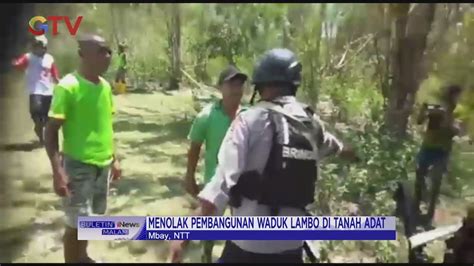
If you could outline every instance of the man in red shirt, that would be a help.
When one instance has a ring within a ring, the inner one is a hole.
[[[54,86],[59,80],[59,74],[53,56],[47,52],[47,38],[43,35],[41,36],[36,36],[31,47],[31,52],[23,54],[23,55],[13,61],[13,66],[19,70],[25,71],[27,88],[29,92],[29,106],[31,117],[35,125],[34,130],[41,144],[43,144],[44,127],[48,118],[48,113],[51,102]]]

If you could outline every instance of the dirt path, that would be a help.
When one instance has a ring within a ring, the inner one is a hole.
[[[188,215],[193,201],[181,189],[180,180],[185,170],[187,143],[185,139],[191,122],[190,117],[193,112],[190,92],[183,92],[177,95],[151,94],[138,94],[120,95],[115,97],[118,111],[115,124],[118,153],[121,158],[124,179],[112,186],[108,215]],[[0,262],[63,262],[61,239],[63,228],[63,215],[59,198],[53,193],[50,168],[46,153],[43,148],[34,148],[34,136],[27,106],[27,99],[20,89],[2,104],[6,104],[16,113],[8,119],[0,121],[12,125],[10,134],[2,136],[0,144],[7,151],[0,154],[0,159],[8,162],[9,168],[2,169],[9,178],[9,200],[3,199],[0,203],[1,212],[9,219],[0,219]],[[160,241],[124,241],[120,242],[102,241],[92,241],[89,246],[91,257],[109,262],[166,262],[168,243]],[[451,201],[445,201],[450,204],[441,205],[440,215],[446,213],[437,219],[441,224],[453,222],[464,214]],[[185,262],[200,262],[201,249],[197,243],[193,243],[185,258]],[[357,262],[361,260],[360,252],[352,256],[334,254],[333,262]],[[216,259],[221,252],[223,243],[219,242],[213,253]],[[439,249],[435,244],[434,253],[440,253]]]

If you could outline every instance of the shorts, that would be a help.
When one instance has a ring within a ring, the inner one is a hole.
[[[424,170],[428,170],[430,166],[434,166],[436,164],[440,164],[440,163],[444,165],[441,170],[445,171],[449,155],[449,152],[441,149],[435,149],[422,147],[419,152],[417,156],[417,167],[420,169]]]
[[[69,177],[68,188],[71,196],[63,198],[63,206],[66,217],[66,224],[72,228],[77,228],[77,221],[79,216],[90,216],[91,213],[98,214],[105,214],[107,207],[107,201],[110,179],[110,166],[102,167],[84,163],[70,158],[65,154],[63,163],[66,173]]]
[[[117,71],[116,75],[115,82],[125,82],[125,77],[127,70],[123,68],[119,68]]]
[[[48,114],[50,107],[52,99],[52,96],[43,95],[35,94],[31,94],[29,100],[29,108],[31,117],[35,122],[38,121],[46,122],[48,118]]]

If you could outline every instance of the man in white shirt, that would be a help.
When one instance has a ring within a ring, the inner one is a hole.
[[[20,56],[13,61],[13,66],[19,70],[25,71],[26,77],[26,84],[29,94],[29,106],[31,117],[35,125],[34,130],[41,144],[43,144],[43,140],[44,128],[47,120],[53,92],[54,85],[59,82],[59,74],[53,56],[47,52],[47,38],[42,34],[41,36],[36,36],[32,44],[31,51]]]

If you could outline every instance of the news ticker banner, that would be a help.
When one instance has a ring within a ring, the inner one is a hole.
[[[392,216],[145,216],[104,216],[100,217],[78,217],[78,240],[84,240],[396,240],[396,219]]]

